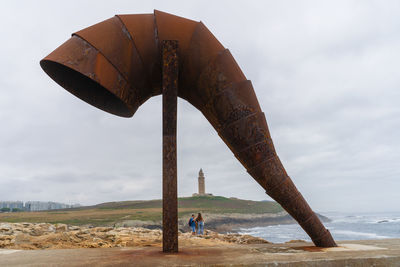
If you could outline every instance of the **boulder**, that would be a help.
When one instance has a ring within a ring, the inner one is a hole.
[[[55,226],[56,232],[64,232],[68,230],[68,226],[65,224],[56,224]]]

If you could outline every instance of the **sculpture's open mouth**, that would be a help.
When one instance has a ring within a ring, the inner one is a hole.
[[[43,70],[55,81],[61,86],[74,95],[86,102],[100,109],[118,116],[127,117],[131,117],[132,113],[123,101],[121,100],[98,83],[86,76],[66,66],[56,62],[47,60],[42,60],[40,64]]]

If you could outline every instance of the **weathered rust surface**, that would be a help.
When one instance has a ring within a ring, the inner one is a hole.
[[[318,267],[356,266],[360,267],[373,266],[378,267],[399,266],[400,258],[400,239],[366,240],[351,241],[351,245],[341,241],[338,248],[318,248],[307,242],[279,244],[247,244],[243,245],[221,244],[216,244],[204,239],[197,239],[195,244],[187,242],[180,245],[180,252],[174,256],[167,253],[162,253],[158,247],[147,247],[111,248],[65,249],[20,250],[13,253],[7,253],[0,254],[2,266],[56,266],[60,267],[89,266],[141,266],[145,267],[154,266],[251,266],[300,267],[311,266]]]
[[[152,95],[160,95],[162,90],[160,70],[161,68],[160,53],[158,39],[157,28],[155,24],[154,14],[135,14],[133,15],[117,15],[124,25],[126,29],[126,34],[130,35],[143,63],[146,70],[146,75],[151,84]]]
[[[252,85],[247,79],[231,54],[213,35],[204,24],[155,10],[155,14],[120,15],[78,32],[69,40],[41,61],[41,66],[51,78],[76,96],[101,109],[120,116],[129,117],[133,115],[139,106],[152,96],[161,94],[162,68],[162,45],[165,40],[179,40],[178,53],[180,74],[177,80],[177,95],[186,100],[201,111],[236,157],[241,162],[248,172],[266,191],[276,201],[301,225],[317,246],[327,247],[336,245],[332,237],[298,191],[283,167],[275,150],[264,114],[261,109]]]
[[[177,53],[178,45],[178,41],[170,40],[164,40],[162,46],[162,59],[163,57],[162,75],[163,121],[163,252],[178,252],[178,214],[177,191],[177,154],[176,150],[177,120],[177,102],[178,80],[178,57]]]

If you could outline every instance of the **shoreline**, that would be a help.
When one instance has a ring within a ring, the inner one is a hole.
[[[205,229],[217,232],[221,234],[234,233],[238,233],[243,229],[247,229],[257,227],[286,224],[298,224],[288,213],[283,211],[284,212],[260,214],[246,214],[236,213],[222,214],[204,213],[203,217],[205,221]],[[141,227],[149,229],[162,229],[162,226],[161,222],[130,220],[126,220],[114,225],[118,227]],[[178,229],[183,232],[188,231],[187,221],[185,217],[178,220]],[[319,214],[317,214],[323,223],[332,221],[329,218]]]
[[[12,223],[0,222],[0,248],[17,249],[26,249],[30,250],[41,249],[82,248],[101,248],[124,247],[161,247],[162,243],[162,237],[161,222],[145,221],[136,221],[125,221],[109,226],[96,227],[89,225],[83,225],[79,226],[63,224],[37,223]],[[244,229],[248,228],[281,224],[291,224],[296,223],[285,211],[280,213],[258,214],[204,214],[205,224],[205,234],[201,236],[192,236],[191,231],[187,224],[186,218],[179,218],[179,242],[184,244],[203,245],[227,244],[231,243],[240,244],[258,244],[271,243],[267,240],[240,232]],[[321,219],[326,221],[328,218],[322,216]],[[299,242],[306,242],[302,240],[296,240]]]

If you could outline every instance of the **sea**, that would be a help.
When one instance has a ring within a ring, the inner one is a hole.
[[[329,230],[335,240],[360,240],[375,239],[400,238],[400,212],[380,213],[364,213],[356,214],[332,212],[321,213],[332,221],[324,223],[324,224]],[[283,243],[288,241],[302,239],[300,240],[312,241],[298,224],[285,224],[283,225],[275,225],[263,227],[257,227],[245,229],[240,229],[239,233],[244,234],[248,234],[266,239],[267,240],[274,243]]]

